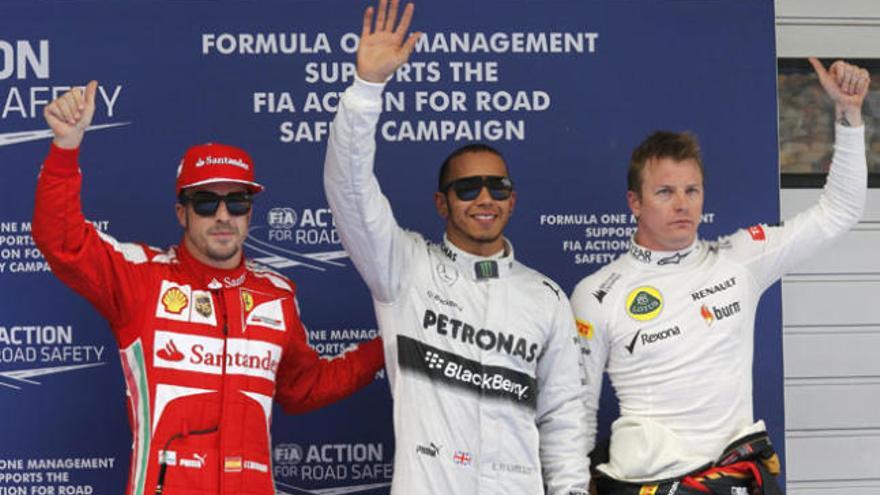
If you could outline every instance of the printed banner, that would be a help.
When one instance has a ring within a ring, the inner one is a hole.
[[[179,242],[181,233],[173,213],[175,171],[186,147],[211,140],[241,146],[253,154],[258,180],[268,187],[257,199],[246,248],[249,256],[295,280],[311,346],[330,356],[378,334],[370,296],[344,251],[322,189],[322,169],[327,135],[340,95],[353,80],[364,1],[65,2],[49,3],[7,0],[0,7],[0,182],[6,186],[0,201],[0,399],[5,414],[0,429],[0,494],[120,494],[127,480],[131,442],[118,349],[106,323],[89,304],[55,279],[30,236],[36,176],[52,136],[41,115],[46,104],[72,87],[98,79],[97,114],[80,152],[84,211],[100,230],[120,239],[165,247]],[[377,137],[376,173],[401,225],[439,240],[443,227],[431,202],[440,163],[455,148],[470,141],[487,141],[505,154],[519,198],[508,232],[520,261],[551,276],[569,293],[577,282],[625,250],[636,223],[625,205],[626,169],[632,148],[654,129],[691,130],[700,137],[706,165],[706,204],[701,235],[711,238],[757,222],[779,220],[773,4],[770,0],[695,2],[682,0],[510,2],[450,0],[418,2],[413,28],[425,32],[411,58],[388,82]],[[389,493],[394,449],[389,386],[383,372],[364,392],[320,411],[295,417],[274,408],[272,469],[279,493]],[[765,298],[756,323],[755,415],[766,420],[777,450],[784,446],[780,295],[776,287]],[[616,414],[612,392],[605,390],[602,411],[603,437]]]

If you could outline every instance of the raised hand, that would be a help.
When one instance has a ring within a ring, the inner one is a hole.
[[[818,59],[810,58],[809,60],[817,74],[823,88],[835,104],[837,119],[841,124],[851,126],[862,126],[861,109],[870,85],[870,75],[866,69],[839,60],[834,62],[828,71]]]
[[[44,110],[44,117],[54,135],[54,144],[60,148],[73,149],[79,147],[86,129],[90,124],[95,112],[95,97],[98,85],[98,81],[90,81],[83,92],[81,88],[74,88],[51,102]]]
[[[405,8],[396,27],[399,0],[391,0],[389,9],[388,0],[379,0],[378,11],[375,16],[374,25],[374,7],[369,7],[365,10],[363,18],[363,26],[357,56],[357,72],[359,77],[370,82],[384,82],[396,69],[407,61],[421,33],[413,33],[407,34],[414,10],[414,3],[408,3]]]

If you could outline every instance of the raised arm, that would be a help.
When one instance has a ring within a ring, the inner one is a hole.
[[[147,262],[148,254],[142,245],[120,243],[108,235],[98,232],[94,226],[86,220],[81,210],[80,193],[82,178],[78,163],[79,146],[95,112],[96,81],[92,81],[82,90],[76,87],[54,101],[44,110],[44,116],[54,135],[53,143],[38,177],[32,235],[36,244],[46,258],[54,273],[60,280],[87,299],[113,324],[120,323],[131,313],[124,311],[132,292],[117,287],[139,283],[137,266]]]
[[[823,193],[816,204],[778,226],[757,225],[734,235],[731,239],[734,255],[744,259],[762,288],[766,288],[786,273],[856,225],[862,216],[867,192],[867,171],[864,124],[862,118],[862,107],[871,81],[867,70],[841,61],[834,62],[828,71],[816,58],[810,58],[811,62],[826,93],[835,105],[835,138],[833,158]]]
[[[399,291],[409,250],[413,249],[409,236],[396,223],[388,200],[382,193],[373,171],[375,152],[375,129],[381,110],[381,95],[385,81],[401,64],[405,63],[414,47],[419,34],[406,35],[415,7],[409,3],[397,23],[398,0],[393,0],[389,7],[386,0],[380,0],[377,15],[371,6],[364,13],[362,33],[357,55],[357,80],[344,93],[331,129],[325,163],[324,182],[326,195],[344,246],[376,299],[383,302],[394,301]]]

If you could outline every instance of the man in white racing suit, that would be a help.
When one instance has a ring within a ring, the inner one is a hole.
[[[486,145],[468,145],[454,152],[443,165],[434,204],[447,225],[444,240],[438,245],[399,227],[374,175],[375,129],[380,115],[384,82],[409,58],[419,34],[406,35],[414,7],[409,3],[396,24],[398,1],[380,0],[374,22],[374,8],[367,8],[357,58],[357,79],[342,97],[330,132],[324,176],[327,197],[343,244],[370,289],[385,348],[386,364],[394,402],[395,452],[392,494],[529,494],[586,494],[588,482],[585,393],[581,380],[579,339],[568,299],[554,282],[516,261],[511,243],[501,235],[517,200],[503,159],[497,151]]]
[[[633,483],[603,491],[600,484],[600,493],[638,493],[639,486],[652,486],[658,480],[675,483],[677,493],[716,493],[693,486],[701,470],[718,462],[727,445],[739,438],[764,430],[763,422],[754,423],[752,415],[752,369],[755,311],[762,293],[791,268],[849,230],[861,217],[866,195],[866,160],[861,109],[870,81],[866,70],[838,61],[827,71],[818,60],[810,59],[824,88],[835,104],[837,117],[833,161],[820,202],[779,226],[755,225],[711,243],[696,237],[703,207],[703,174],[699,149],[692,135],[684,133],[655,132],[634,151],[629,174],[628,204],[638,223],[629,252],[580,282],[573,291],[572,302],[581,331],[591,334],[585,372],[592,377],[607,371],[620,402],[620,417],[612,426],[608,462],[596,468],[608,479]],[[590,444],[592,449],[601,380],[590,380],[588,393]],[[655,493],[666,493],[662,485]]]

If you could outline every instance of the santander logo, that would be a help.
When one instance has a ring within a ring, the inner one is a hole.
[[[179,362],[185,358],[184,354],[177,348],[172,339],[165,343],[165,347],[157,351],[157,356],[165,360],[175,362]]]
[[[218,375],[223,374],[245,375],[259,377],[274,381],[282,353],[282,348],[277,344],[267,341],[231,338],[226,340],[217,338],[166,331],[157,331],[153,356],[156,367]]]

